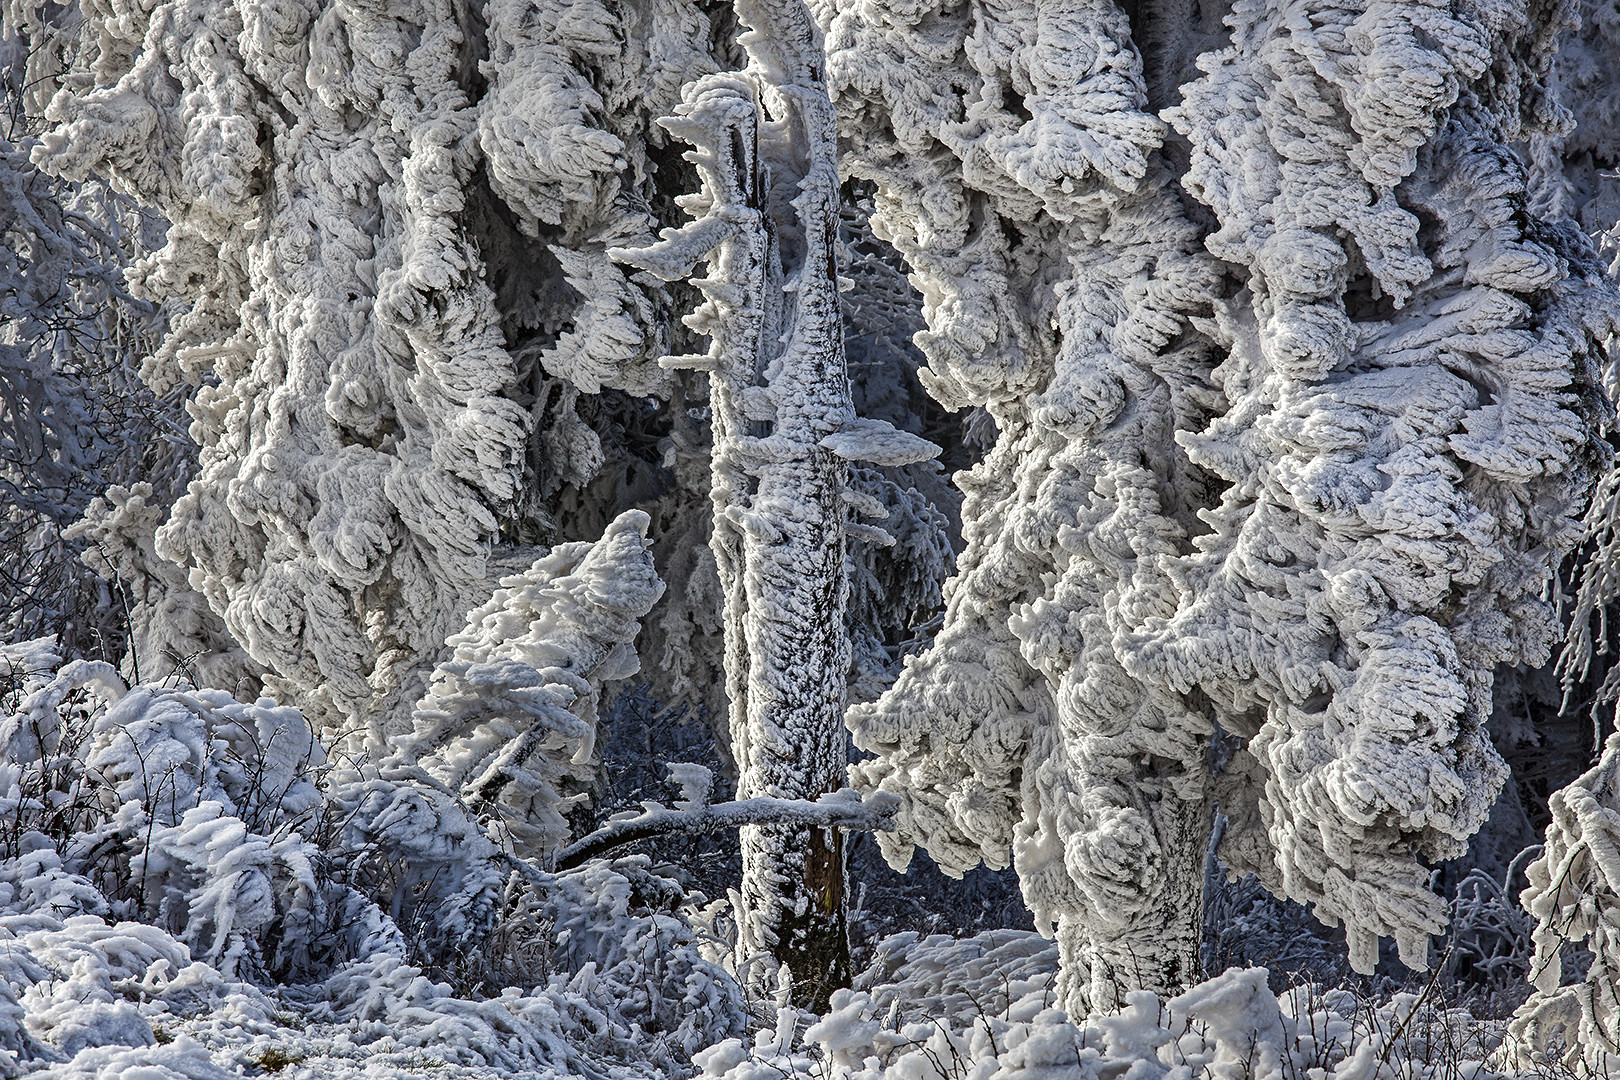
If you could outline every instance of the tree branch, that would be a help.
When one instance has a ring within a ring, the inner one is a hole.
[[[652,836],[680,833],[698,834],[746,825],[797,824],[865,831],[892,829],[899,798],[886,792],[876,792],[863,799],[852,789],[845,788],[814,801],[759,797],[711,805],[666,808],[653,803],[638,816],[612,821],[560,851],[555,864],[557,871],[569,870],[609,850]]]

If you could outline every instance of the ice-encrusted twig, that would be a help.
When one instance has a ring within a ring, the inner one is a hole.
[[[565,848],[557,855],[556,870],[575,868],[590,859],[633,842],[659,835],[708,833],[748,825],[772,825],[789,824],[864,831],[891,829],[900,799],[886,792],[875,792],[863,798],[854,789],[844,788],[815,800],[756,797],[697,807],[671,808],[647,801],[642,813],[612,821]]]

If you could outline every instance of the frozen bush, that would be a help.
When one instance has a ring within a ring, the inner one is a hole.
[[[1610,736],[1597,763],[1573,783],[1552,796],[1552,817],[1543,854],[1527,868],[1529,885],[1520,897],[1525,909],[1536,919],[1532,973],[1535,991],[1517,1013],[1511,1026],[1510,1061],[1533,1066],[1554,1058],[1583,1076],[1608,1077],[1620,1069],[1620,733]],[[1562,957],[1570,942],[1584,943],[1593,955],[1585,973],[1565,986]]]
[[[435,669],[430,689],[414,712],[415,734],[402,748],[402,757],[423,769],[459,796],[499,840],[523,856],[548,858],[567,838],[565,811],[585,798],[594,778],[598,710],[603,684],[630,677],[640,668],[634,645],[641,620],[664,591],[647,548],[648,515],[631,510],[612,522],[599,541],[559,545],[520,575],[505,578],[490,600],[469,614],[466,630],[448,639],[453,656]]]

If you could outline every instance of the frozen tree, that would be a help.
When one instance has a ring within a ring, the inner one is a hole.
[[[180,1],[129,9],[87,6],[57,53],[69,72],[43,72],[52,124],[34,158],[63,176],[103,175],[173,221],[166,247],[131,271],[135,288],[179,307],[173,330],[142,373],[158,389],[188,383],[201,468],[158,536],[157,552],[180,565],[282,695],[296,695],[328,729],[358,732],[375,745],[404,730],[445,639],[506,573],[532,562],[532,544],[595,534],[629,499],[660,499],[656,429],[640,396],[673,393],[674,379],[652,362],[670,347],[663,286],[633,284],[603,254],[609,244],[651,235],[659,187],[683,178],[652,163],[662,139],[650,119],[675,106],[681,83],[710,69],[710,17],[690,4],[661,4],[652,19],[619,5],[492,5],[485,17],[462,5],[199,4]]]
[[[1577,230],[1528,217],[1525,170],[1503,144],[1563,125],[1544,84],[1560,20],[1529,11],[1493,14],[1396,4],[1233,7],[1225,43],[1179,9],[1145,8],[1134,23],[1110,3],[985,9],[829,3],[820,9],[849,171],[877,182],[877,222],[904,255],[924,295],[930,390],[947,406],[983,405],[999,427],[996,445],[965,481],[964,551],[940,636],[879,702],[851,713],[858,744],[879,755],[856,769],[861,782],[907,796],[890,854],[901,864],[919,842],[948,870],[1014,855],[1031,909],[1058,934],[1070,1008],[1105,1008],[1127,987],[1173,988],[1195,973],[1201,861],[1212,799],[1230,819],[1222,859],[1347,928],[1353,965],[1370,971],[1380,936],[1395,936],[1407,964],[1421,968],[1444,907],[1427,889],[1427,863],[1459,854],[1499,788],[1504,769],[1483,732],[1496,666],[1544,662],[1560,630],[1546,590],[1605,456],[1595,435],[1605,415],[1595,363],[1614,317],[1614,290]],[[1237,744],[1230,766],[1212,778],[1206,752],[1217,727]],[[1180,86],[1174,142],[1146,107]],[[1168,163],[1181,161],[1192,208],[1169,193]]]
[[[1255,8],[1234,11],[1232,47],[1206,56],[1174,119],[1194,148],[1186,186],[1214,210],[1220,226],[1206,244],[1239,270],[1247,294],[1221,310],[1223,415],[1182,440],[1192,458],[1230,485],[1206,518],[1213,530],[1174,571],[1180,599],[1174,618],[1148,620],[1133,644],[1138,671],[1207,694],[1223,727],[1247,739],[1220,791],[1230,821],[1222,858],[1346,927],[1353,967],[1370,971],[1380,936],[1394,936],[1406,965],[1425,968],[1428,936],[1444,925],[1443,903],[1427,891],[1428,864],[1459,855],[1488,812],[1505,772],[1484,731],[1496,666],[1544,663],[1562,632],[1547,592],[1559,559],[1580,539],[1578,517],[1606,455],[1596,435],[1606,410],[1596,368],[1615,313],[1614,289],[1578,231],[1527,217],[1523,166],[1502,144],[1565,122],[1543,87],[1558,22],[1523,13],[1503,23],[1459,13],[1429,25],[1415,11],[1372,5],[1353,23],[1273,47],[1281,17]],[[1310,79],[1298,76],[1321,48],[1338,60]],[[1247,111],[1256,119],[1241,131],[1229,118]]]
[[[168,510],[143,489],[110,491],[81,527],[107,567],[140,585],[141,640],[141,659],[235,689],[293,699],[322,730],[379,759],[415,727],[421,762],[450,792],[399,794],[393,777],[353,777],[341,796],[364,833],[366,815],[454,818],[444,800],[463,796],[536,854],[561,841],[549,790],[566,800],[585,772],[594,697],[531,661],[559,642],[447,641],[468,616],[505,622],[500,577],[534,562],[535,546],[595,535],[629,501],[644,505],[680,585],[663,611],[648,614],[647,671],[664,689],[691,691],[722,637],[731,642],[732,695],[701,695],[733,706],[745,792],[814,800],[843,781],[847,563],[856,567],[872,617],[857,673],[867,694],[948,557],[938,515],[899,470],[925,456],[926,443],[883,422],[856,423],[843,378],[834,260],[838,213],[828,105],[797,115],[820,67],[812,24],[800,19],[784,58],[789,74],[754,80],[796,118],[767,123],[774,180],[753,195],[779,253],[757,263],[759,305],[773,314],[753,330],[755,354],[709,429],[694,423],[687,400],[705,376],[654,363],[697,337],[668,315],[692,290],[615,262],[608,251],[646,246],[694,177],[652,118],[675,110],[683,84],[741,62],[731,10],[678,3],[491,3],[481,15],[459,4],[166,3],[59,13],[36,105],[53,126],[32,155],[67,179],[100,175],[172,221],[165,247],[129,273],[136,293],[170,304],[174,328],[142,368],[149,385],[187,390],[200,467],[151,545],[178,573],[147,561],[144,528]],[[752,846],[747,904],[772,928],[786,911],[812,925],[750,937],[744,951],[817,958],[811,988],[842,963],[842,865],[836,832],[797,829],[820,844],[785,906],[773,881],[779,853],[805,851],[793,828],[770,826]],[[607,678],[630,671],[626,627],[601,625],[594,609],[577,659]],[[715,536],[692,495],[735,487]],[[845,528],[896,547],[897,555],[847,559]],[[232,667],[211,641],[211,617],[242,645],[253,664]],[[788,543],[760,539],[778,512],[806,509]],[[404,878],[430,881],[433,856],[412,850]],[[539,724],[513,718],[543,696],[557,707]],[[546,768],[519,777],[508,758],[533,752]],[[895,536],[853,522],[856,515],[895,519]],[[875,469],[853,480],[841,455],[870,458]],[[791,326],[800,342],[782,351],[776,338]],[[803,716],[777,715],[775,700],[791,701]]]
[[[1155,153],[1164,128],[1148,111],[1125,13],[1106,3],[1041,14],[1042,42],[1021,29],[1036,9],[826,8],[830,71],[851,173],[877,183],[875,225],[902,251],[924,296],[926,385],[945,407],[983,406],[996,423],[996,442],[982,463],[961,476],[965,549],[948,592],[945,622],[931,650],[912,660],[887,696],[850,714],[857,744],[879,756],[855,769],[861,783],[906,795],[899,830],[883,844],[900,866],[919,842],[950,872],[1015,855],[1030,907],[1062,946],[1070,1003],[1104,1002],[1124,984],[1170,985],[1193,974],[1198,936],[1197,874],[1208,795],[1201,762],[1211,725],[1176,696],[1135,682],[1123,669],[1110,640],[1144,614],[1120,603],[1156,553],[1181,551],[1204,485],[1172,443],[1173,431],[1197,424],[1209,406],[1212,350],[1188,320],[1207,311],[1218,281]],[[949,49],[921,48],[923,24],[948,30]]]
[[[836,268],[837,190],[834,119],[823,80],[820,33],[800,0],[737,4],[751,63],[743,72],[705,77],[687,87],[682,106],[663,125],[692,143],[704,190],[681,201],[695,220],[648,247],[614,249],[614,257],[669,281],[685,279],[705,260],[708,274],[696,281],[706,298],[687,323],[713,341],[707,353],[670,357],[664,364],[709,372],[712,437],[713,548],[725,605],[726,682],[739,795],[814,799],[841,786],[846,758],[842,721],[848,667],[846,534],[893,543],[888,535],[854,520],[860,512],[884,514],[879,501],[851,487],[849,459],[897,466],[933,456],[933,445],[884,421],[855,417],[845,366]],[[849,977],[842,839],[836,830],[791,823],[743,827],[739,961],[764,953],[789,969],[802,999],[819,1001]]]
[[[50,52],[38,25],[7,18],[0,28],[0,349],[0,636],[15,638],[52,632],[70,653],[119,657],[126,631],[119,590],[106,588],[79,562],[79,548],[67,533],[72,522],[107,485],[143,475],[173,484],[186,463],[171,429],[176,402],[160,400],[141,386],[135,373],[163,323],[155,306],[129,295],[121,270],[149,244],[155,219],[99,182],[73,184],[48,176],[29,161],[36,128],[25,107],[40,52]]]
[[[188,306],[142,374],[156,388],[206,380],[191,396],[192,434],[200,448],[199,472],[158,536],[158,552],[185,567],[233,635],[271,672],[267,686],[300,699],[334,729],[362,720],[378,738],[422,653],[440,646],[451,622],[483,594],[487,570],[483,540],[497,528],[494,509],[513,499],[527,421],[518,405],[502,396],[515,377],[481,267],[457,218],[472,169],[468,138],[475,120],[458,85],[461,28],[450,5],[390,9],[182,3],[124,10],[86,8],[72,70],[46,112],[57,128],[43,137],[34,159],[66,177],[102,174],[171,221],[167,246],[130,272],[138,289]]]

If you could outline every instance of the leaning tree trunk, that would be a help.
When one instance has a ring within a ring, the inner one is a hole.
[[[820,34],[800,0],[737,4],[752,62],[744,73],[707,76],[686,88],[684,105],[664,125],[693,144],[705,190],[686,204],[697,219],[647,249],[613,251],[614,257],[672,281],[706,260],[709,277],[695,281],[707,298],[687,324],[713,338],[709,353],[664,361],[710,372],[713,450],[714,549],[725,593],[728,689],[740,796],[815,799],[843,785],[847,756],[843,720],[849,658],[845,546],[850,514],[863,500],[848,492],[848,457],[892,463],[931,456],[932,447],[885,424],[854,419],[844,359],[834,251],[838,192],[834,119],[824,82]],[[743,831],[739,963],[759,986],[783,966],[791,973],[797,1000],[819,1008],[849,974],[843,849],[839,832],[807,824],[749,825]]]

